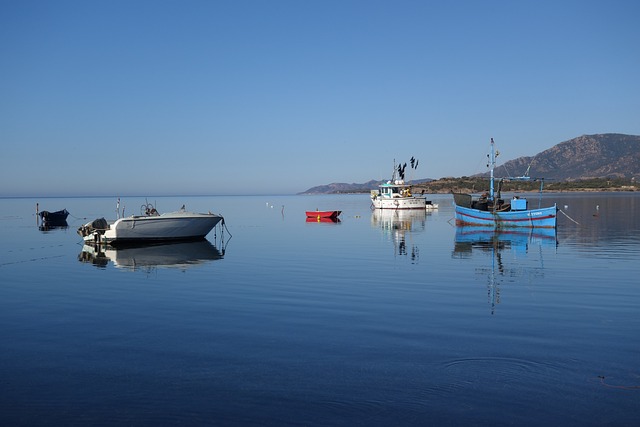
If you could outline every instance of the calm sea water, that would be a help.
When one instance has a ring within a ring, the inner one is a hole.
[[[75,228],[91,219],[115,216],[115,198],[0,199],[0,424],[5,425],[319,425],[565,425],[638,425],[640,406],[640,194],[545,194],[543,203],[556,202],[566,215],[560,214],[557,235],[534,232],[496,234],[454,227],[450,195],[434,196],[441,209],[432,213],[371,213],[367,195],[152,198],[160,211],[177,210],[183,203],[192,211],[215,211],[225,216],[227,228],[209,233],[208,242],[94,253],[84,248]],[[35,214],[36,201],[43,210],[69,209],[68,229],[39,230]],[[342,209],[341,223],[306,222],[304,210]],[[126,214],[138,213],[144,198],[122,198]]]

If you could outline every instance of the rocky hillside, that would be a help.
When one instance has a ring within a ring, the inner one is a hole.
[[[524,174],[530,166],[528,175],[532,177],[542,177],[559,181],[571,181],[598,178],[631,178],[640,176],[640,136],[617,134],[597,134],[595,135],[584,135],[561,143],[532,157],[523,157],[509,161],[496,168],[496,176],[518,176]]]

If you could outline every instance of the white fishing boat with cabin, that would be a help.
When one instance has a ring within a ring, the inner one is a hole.
[[[413,185],[404,181],[404,170],[408,164],[396,166],[394,161],[394,170],[391,180],[386,181],[379,184],[378,190],[372,190],[370,195],[372,208],[377,209],[392,209],[397,210],[412,209],[433,210],[438,209],[438,205],[431,202],[423,195],[415,195],[412,191]],[[411,161],[411,167],[415,169],[418,163],[412,156]]]

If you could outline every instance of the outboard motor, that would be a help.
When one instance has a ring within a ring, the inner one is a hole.
[[[104,234],[105,230],[108,229],[108,224],[105,218],[98,218],[78,228],[77,232],[81,237],[85,237],[96,233],[100,234]]]

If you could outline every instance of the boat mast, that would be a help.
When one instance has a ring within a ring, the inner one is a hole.
[[[489,200],[492,201],[494,200],[494,176],[495,158],[494,141],[492,137],[491,139],[491,147],[489,167],[490,167],[490,189]]]

